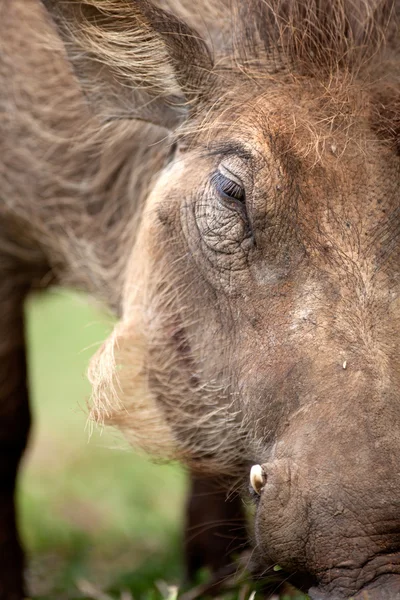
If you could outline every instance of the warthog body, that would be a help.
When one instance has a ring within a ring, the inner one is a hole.
[[[203,0],[199,1],[95,0],[1,0],[0,39],[0,227],[0,323],[1,327],[0,512],[1,598],[22,598],[22,557],[15,533],[13,491],[16,471],[29,429],[22,309],[27,291],[54,283],[82,288],[107,303],[121,317],[116,328],[92,362],[89,375],[93,385],[93,419],[118,426],[132,442],[163,458],[179,458],[201,477],[193,487],[214,492],[213,518],[241,519],[239,499],[226,504],[217,484],[246,493],[250,466],[257,464],[252,480],[256,498],[254,568],[264,574],[277,563],[304,583],[314,599],[400,598],[400,45],[398,0]],[[208,560],[214,568],[229,559],[220,542],[187,542],[191,569]],[[189,505],[189,525],[199,521],[198,499]]]

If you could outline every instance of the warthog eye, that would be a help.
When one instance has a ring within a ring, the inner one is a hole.
[[[222,204],[240,213],[242,217],[246,218],[245,191],[243,186],[236,177],[225,168],[221,167],[212,177],[211,182],[214,187],[218,197]]]
[[[231,179],[230,179],[219,172],[216,172],[213,178],[213,182],[215,186],[217,191],[223,198],[228,199],[236,200],[242,202],[244,201],[245,195],[243,187]]]

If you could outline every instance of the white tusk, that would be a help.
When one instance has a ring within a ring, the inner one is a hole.
[[[253,465],[250,472],[250,483],[255,492],[259,495],[266,482],[266,476],[264,471],[261,465]]]

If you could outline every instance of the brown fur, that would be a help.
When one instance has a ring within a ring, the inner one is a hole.
[[[133,251],[134,263],[128,268],[130,276],[126,289],[123,317],[113,334],[92,362],[89,374],[93,387],[93,419],[119,426],[133,442],[153,454],[195,462],[195,467],[236,473],[237,457],[254,454],[261,441],[252,433],[249,441],[248,426],[229,392],[222,387],[218,394],[221,405],[216,408],[214,399],[221,384],[211,381],[204,384],[202,374],[198,374],[196,381],[202,382],[200,388],[188,387],[180,363],[182,359],[166,346],[165,330],[175,327],[174,307],[182,304],[179,294],[179,284],[161,255],[153,256],[153,248],[145,248],[148,238],[154,242],[144,227]],[[391,41],[394,25],[392,20],[394,7],[382,2],[378,10],[370,11],[367,4],[360,5],[361,24],[347,15],[350,5],[332,4],[333,9],[341,19],[341,26],[321,30],[319,5],[310,2],[302,9],[303,3],[277,3],[273,10],[268,4],[260,4],[254,9],[255,21],[271,32],[274,24],[280,24],[268,38],[271,45],[266,54],[259,56],[260,47],[238,27],[238,37],[243,50],[246,41],[252,40],[251,50],[253,58],[245,68],[252,79],[257,71],[263,82],[279,83],[275,73],[277,57],[290,61],[290,71],[284,70],[284,78],[288,90],[295,89],[299,81],[305,88],[305,103],[309,103],[309,111],[317,120],[296,114],[296,121],[285,118],[281,107],[281,88],[276,84],[276,112],[281,111],[282,117],[278,124],[280,140],[285,139],[283,152],[293,152],[306,158],[311,168],[332,143],[333,134],[342,136],[341,152],[345,152],[358,116],[371,109],[371,119],[376,119],[375,108],[369,109],[366,95],[371,82],[363,71],[374,73],[375,65],[370,58],[372,54],[387,51],[383,31]],[[233,87],[235,95],[227,93],[208,111],[178,133],[186,144],[199,143],[199,135],[208,143],[211,137],[232,128],[231,111],[239,115],[246,101],[245,95],[237,105],[237,87]],[[207,95],[213,98],[215,94],[214,86],[228,86],[242,72],[232,63],[226,73],[224,63],[215,67]],[[321,48],[318,56],[311,51],[307,54],[287,47],[286,37],[291,30],[304,32],[305,40]],[[393,103],[391,124],[379,119],[381,137],[391,139],[397,112]],[[173,435],[166,427],[168,422],[180,430],[178,445],[172,441]],[[305,61],[314,74],[311,80],[304,75]],[[162,406],[156,401],[158,385],[163,397]],[[228,124],[220,110],[221,104],[229,115]],[[156,379],[149,388],[149,370]],[[329,23],[332,14],[320,13]],[[375,58],[379,65],[383,57],[377,54]],[[142,282],[132,288],[129,281]],[[150,199],[145,210],[152,212]],[[152,192],[156,203],[158,189]],[[246,10],[252,10],[251,4],[245,3]],[[297,65],[295,55],[303,60]],[[301,147],[293,146],[299,138]],[[379,87],[380,83],[373,80],[373,86]],[[142,315],[149,315],[150,324]],[[201,406],[199,415],[194,406]],[[327,73],[324,66],[334,69]],[[210,395],[210,410],[206,399]],[[185,279],[181,271],[178,279]],[[154,357],[151,348],[157,349]]]
[[[151,165],[162,164],[169,149],[158,144],[165,136],[163,132],[140,123],[116,123],[102,126],[88,111],[76,82],[66,63],[62,47],[52,31],[38,2],[3,2],[0,43],[2,47],[2,77],[11,83],[0,91],[0,105],[2,114],[0,147],[3,159],[0,174],[0,193],[3,200],[1,209],[3,222],[12,224],[12,240],[2,240],[5,252],[15,255],[23,261],[42,264],[42,276],[46,286],[49,270],[52,277],[64,284],[88,290],[118,311],[126,253],[121,250],[134,234],[138,211],[134,208],[147,193],[152,174]],[[136,131],[147,140],[146,146],[139,145]],[[23,23],[23,27],[15,27],[16,23]]]
[[[386,483],[396,454],[394,419],[375,407],[398,389],[398,312],[396,308],[398,241],[400,52],[398,0],[203,0],[195,8],[189,0],[45,0],[63,45],[38,0],[1,0],[0,77],[8,84],[0,87],[0,175],[1,261],[10,262],[27,289],[56,283],[85,289],[121,316],[116,328],[92,361],[88,374],[93,386],[92,420],[118,426],[134,444],[161,458],[180,458],[196,472],[230,476],[230,486],[242,485],[251,462],[266,463],[283,496],[264,493],[258,513],[257,542],[264,566],[269,554],[293,571],[307,572],[320,586],[319,592],[357,593],[378,571],[365,567],[370,557],[354,545],[349,549],[362,574],[345,589],[335,581],[344,559],[343,532],[355,525],[348,514],[331,524],[332,545],[326,545],[326,515],[332,510],[324,491],[328,489],[345,503],[347,485],[378,505],[383,499],[392,520],[397,490],[395,482],[385,491],[370,480],[373,460]],[[216,200],[212,176],[226,160],[247,177],[254,213],[250,229]],[[340,448],[352,453],[352,439],[358,439],[367,457],[358,469],[346,470]],[[377,528],[384,554],[393,548],[393,572],[398,573],[398,543]],[[293,470],[294,491],[286,494],[288,461]],[[315,439],[324,447],[324,439],[331,441],[329,458],[315,447]],[[366,418],[371,415],[365,430],[353,431],[352,423]],[[342,488],[331,480],[331,464],[341,466],[334,473]],[[371,518],[368,506],[359,519]],[[338,394],[338,380],[346,393]]]

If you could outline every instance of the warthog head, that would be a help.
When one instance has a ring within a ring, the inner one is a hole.
[[[88,0],[63,2],[48,1],[87,96],[105,118],[137,118],[164,127],[171,150],[168,163],[159,173],[142,209],[138,235],[127,266],[121,321],[91,364],[90,376],[94,387],[94,418],[120,427],[129,439],[159,456],[178,458],[202,472],[233,476],[246,484],[251,465],[257,500],[254,537],[262,566],[276,563],[309,579],[312,598],[341,598],[368,593],[371,598],[400,597],[400,39],[397,24],[398,1],[391,0],[281,0],[228,3],[207,1],[185,13],[189,22],[196,12],[200,34],[182,21],[183,7],[173,16],[145,0]]]

